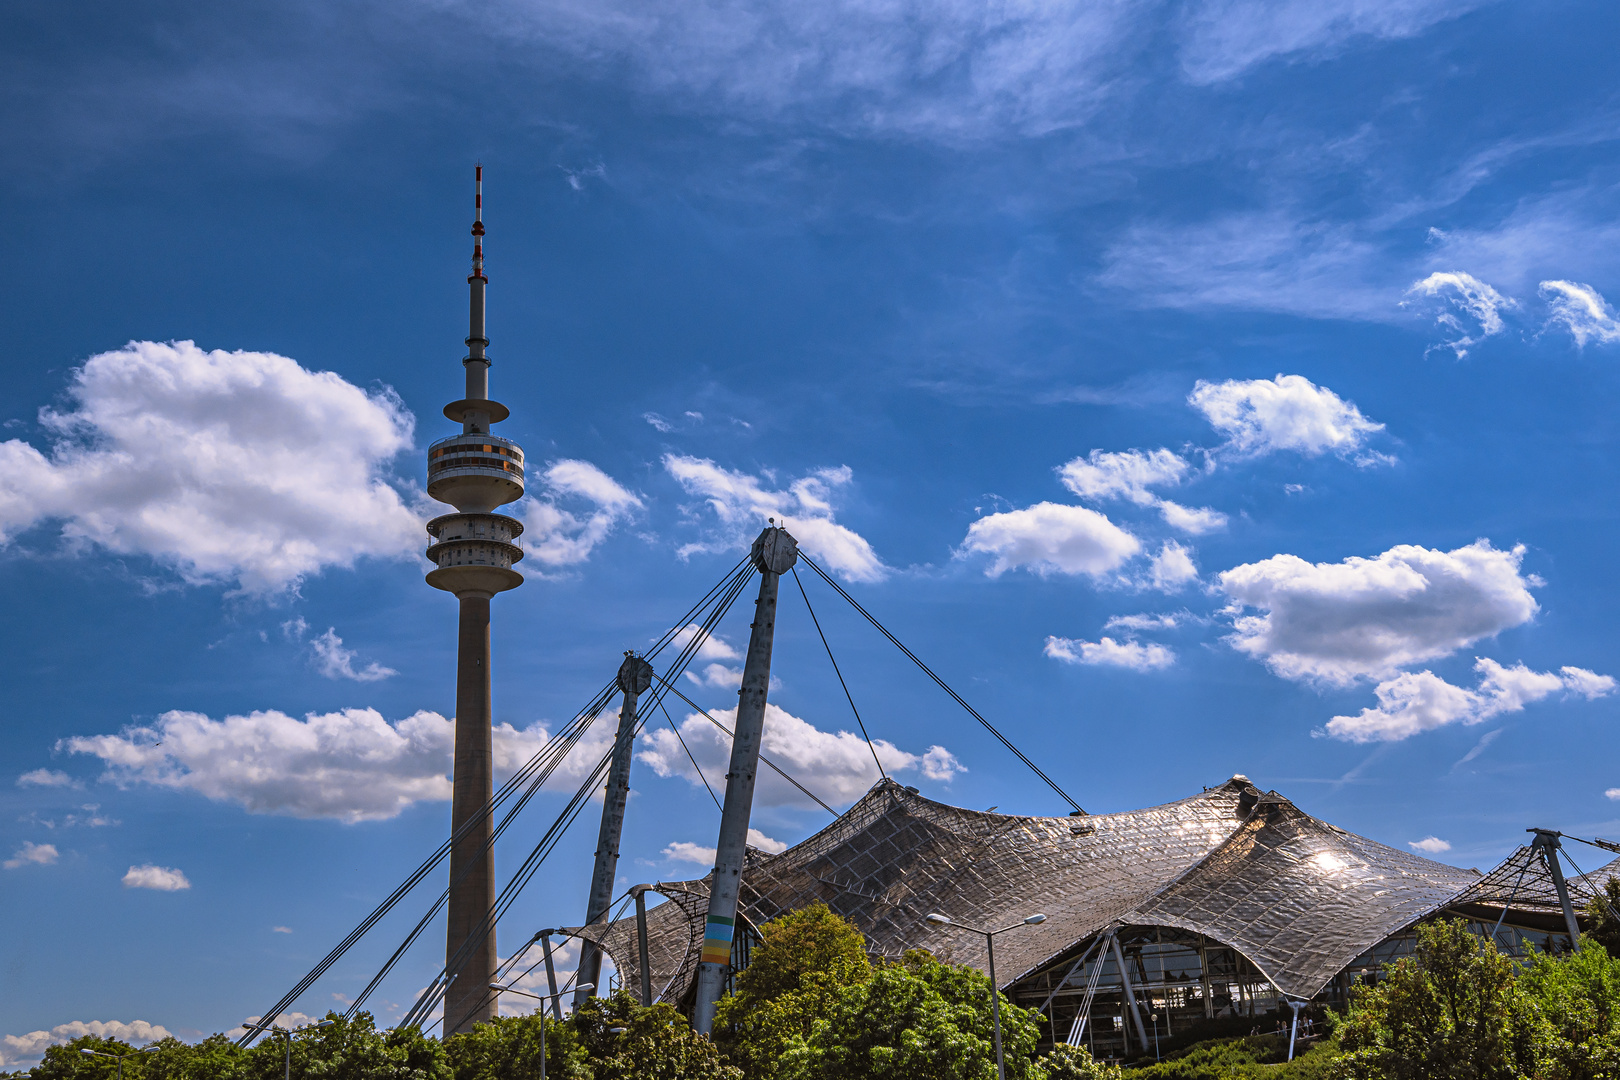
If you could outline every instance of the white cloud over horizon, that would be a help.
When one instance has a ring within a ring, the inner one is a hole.
[[[423,521],[387,479],[386,465],[412,445],[414,419],[392,391],[365,392],[332,372],[314,372],[279,354],[199,349],[193,342],[133,341],[122,349],[95,355],[72,373],[67,411],[43,409],[39,418],[51,441],[48,455],[19,439],[0,443],[0,541],[47,521],[60,521],[63,540],[120,554],[149,556],[191,584],[230,583],[245,593],[278,593],[329,567],[349,567],[362,557],[399,558],[417,553]]]
[[[101,780],[123,786],[139,784],[197,793],[211,800],[237,804],[250,813],[333,819],[349,824],[393,818],[418,801],[447,801],[452,793],[449,772],[454,743],[454,722],[434,712],[422,710],[391,725],[376,709],[352,708],[296,719],[274,709],[215,720],[199,713],[177,710],[161,714],[153,725],[127,728],[118,735],[78,736],[60,741],[58,749],[99,757],[107,768]],[[509,775],[547,743],[547,728],[540,723],[521,730],[502,722],[493,729],[496,775]],[[560,776],[582,778],[611,741],[612,732],[593,729],[558,770]]]
[[[1431,835],[1425,838],[1415,841],[1408,841],[1408,845],[1415,850],[1428,854],[1438,854],[1448,851],[1452,848],[1450,843],[1435,836]]]
[[[853,482],[853,471],[847,466],[819,469],[790,482],[785,491],[767,488],[777,482],[771,473],[758,476],[724,468],[709,459],[667,453],[662,459],[665,469],[688,494],[700,497],[714,516],[715,525],[705,539],[683,545],[677,553],[683,558],[697,552],[733,551],[750,544],[771,518],[788,529],[802,550],[848,581],[873,582],[884,580],[889,571],[864,537],[835,521],[834,494]]]
[[[171,1032],[163,1026],[138,1020],[130,1022],[110,1021],[73,1021],[58,1025],[48,1030],[39,1030],[23,1035],[6,1035],[0,1039],[0,1066],[9,1068],[40,1058],[49,1047],[63,1044],[88,1036],[111,1040],[115,1039],[132,1045],[139,1046],[172,1037]]]
[[[1216,574],[1217,587],[1230,598],[1233,633],[1226,639],[1235,649],[1262,661],[1276,674],[1286,679],[1342,687],[1364,679],[1387,679],[1402,667],[1449,655],[1476,642],[1532,620],[1540,608],[1528,590],[1540,581],[1519,574],[1524,547],[1500,550],[1485,540],[1445,553],[1415,545],[1398,545],[1371,559],[1352,556],[1338,563],[1312,563],[1285,553]]]
[[[916,771],[929,780],[947,784],[958,773],[967,771],[946,748],[935,745],[919,755],[904,751],[884,739],[873,740],[871,749],[861,735],[847,731],[828,732],[767,702],[761,752],[830,806],[851,803],[880,779],[872,749],[890,774]],[[720,784],[729,765],[731,738],[700,714],[689,714],[680,724],[681,739],[668,729],[645,730],[638,742],[637,760],[646,763],[661,777],[679,776],[694,786],[703,785],[681,745],[682,739],[711,785]],[[757,775],[756,805],[816,808],[813,802],[763,763]],[[710,714],[729,731],[734,728],[736,708],[710,710]]]
[[[1145,644],[1131,640],[1118,641],[1105,635],[1095,642],[1048,635],[1043,650],[1046,656],[1066,663],[1080,665],[1117,667],[1139,672],[1158,670],[1171,666],[1175,661],[1175,653],[1168,647],[1154,643]]]
[[[1559,673],[1530,671],[1522,662],[1508,668],[1489,658],[1479,658],[1473,668],[1482,677],[1476,690],[1454,686],[1427,670],[1415,673],[1405,672],[1379,684],[1375,690],[1378,703],[1355,716],[1335,716],[1322,731],[1330,738],[1353,743],[1392,742],[1454,723],[1470,726],[1502,714],[1516,712],[1559,691],[1590,700],[1613,693],[1616,679],[1584,669],[1565,666]]]

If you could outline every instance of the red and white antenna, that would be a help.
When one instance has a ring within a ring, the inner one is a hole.
[[[483,264],[482,240],[485,231],[482,222],[482,167],[480,163],[475,165],[475,219],[472,229],[474,244],[472,276],[488,282],[484,273]]]

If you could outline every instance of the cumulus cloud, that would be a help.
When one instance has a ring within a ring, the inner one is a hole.
[[[1419,733],[1455,723],[1474,725],[1504,713],[1516,712],[1561,690],[1590,699],[1612,693],[1616,680],[1580,668],[1564,668],[1571,675],[1532,671],[1521,662],[1509,668],[1487,658],[1479,658],[1474,669],[1482,675],[1478,688],[1471,690],[1452,685],[1431,672],[1403,673],[1376,686],[1377,706],[1363,709],[1358,716],[1335,716],[1325,727],[1325,735],[1343,741],[1358,743],[1401,741]]]
[[[1561,326],[1570,333],[1579,347],[1583,348],[1590,342],[1607,345],[1620,342],[1620,323],[1612,306],[1592,286],[1563,280],[1549,280],[1540,282],[1539,293],[1547,301],[1550,311],[1547,326]]]
[[[1540,581],[1520,575],[1523,546],[1504,551],[1485,540],[1448,552],[1401,544],[1371,559],[1354,557],[1335,563],[1311,563],[1287,553],[1227,570],[1217,576],[1218,587],[1230,598],[1234,632],[1227,639],[1236,649],[1263,661],[1283,678],[1340,686],[1368,678],[1387,678],[1400,668],[1447,655],[1533,618],[1540,608],[1528,590]]]
[[[1156,590],[1169,593],[1177,591],[1198,579],[1198,572],[1190,550],[1175,541],[1168,541],[1150,561],[1146,584]]]
[[[1189,508],[1162,498],[1148,489],[1153,487],[1178,485],[1191,470],[1187,461],[1168,449],[1160,448],[1146,452],[1134,449],[1121,452],[1091,451],[1087,457],[1074,459],[1058,468],[1061,480],[1067,488],[1079,497],[1095,500],[1124,499],[1138,506],[1157,508],[1168,525],[1181,531],[1196,535],[1222,528],[1227,524],[1227,516],[1210,508]]]
[[[713,867],[718,849],[680,840],[671,844],[661,850],[667,858],[676,861],[693,863]],[[770,837],[755,828],[749,828],[747,835],[747,845],[770,854],[777,854],[787,849],[790,845]]]
[[[586,561],[597,546],[609,536],[615,527],[645,507],[643,501],[593,464],[580,460],[567,459],[551,463],[544,472],[531,480],[530,494],[515,508],[524,523],[523,545],[527,557],[548,568],[571,566]],[[575,512],[567,506],[575,502],[589,503],[591,510]]]
[[[1141,672],[1163,669],[1174,664],[1175,654],[1170,648],[1154,643],[1145,644],[1130,640],[1118,641],[1105,635],[1095,642],[1048,636],[1043,651],[1047,656],[1070,664],[1119,667]]]
[[[667,471],[689,495],[700,496],[717,523],[710,538],[683,545],[677,553],[684,557],[697,552],[731,551],[752,541],[771,516],[786,526],[804,551],[847,580],[868,582],[882,580],[889,571],[863,537],[834,520],[834,495],[853,481],[853,471],[846,466],[820,469],[791,482],[785,491],[770,488],[776,481],[769,473],[762,477],[725,469],[711,460],[667,453],[662,460]]]
[[[102,779],[119,785],[148,784],[169,789],[194,791],[214,801],[236,803],[252,813],[335,819],[349,823],[392,818],[415,802],[449,800],[452,786],[448,775],[454,744],[454,723],[435,712],[420,711],[391,725],[377,710],[354,708],[297,719],[272,709],[215,720],[199,713],[176,710],[162,714],[153,726],[131,727],[116,735],[80,736],[60,741],[58,748],[100,758],[108,768]],[[497,774],[509,774],[545,745],[548,733],[542,724],[519,730],[504,722],[494,728],[494,755]],[[594,731],[568,759],[559,775],[583,775],[584,762],[597,747],[597,758],[612,736]]]
[[[119,1041],[138,1046],[173,1037],[165,1027],[138,1020],[127,1023],[116,1021],[74,1021],[58,1025],[48,1030],[38,1030],[25,1035],[7,1035],[0,1039],[0,1066],[13,1066],[22,1062],[39,1059],[50,1046],[62,1045],[87,1036]]]
[[[1431,835],[1423,839],[1408,842],[1409,846],[1416,850],[1429,854],[1438,854],[1451,850],[1451,843]]]
[[[31,865],[47,866],[55,864],[60,856],[58,850],[53,844],[41,844],[25,841],[12,857],[0,863],[0,868],[11,870]]]
[[[832,805],[854,801],[879,779],[878,769],[865,740],[855,732],[826,732],[772,704],[767,704],[762,745],[763,753],[821,799]],[[700,714],[690,714],[680,725],[681,737],[712,784],[724,775],[729,766],[731,738]],[[888,774],[919,772],[926,778],[944,783],[966,770],[945,747],[931,747],[922,755],[909,753],[880,738],[872,743]],[[636,757],[662,777],[679,776],[696,786],[702,783],[672,730],[644,731]],[[756,805],[812,808],[814,804],[772,770],[762,765],[758,775]],[[709,711],[728,731],[734,727],[736,708]]]
[[[15,783],[20,787],[45,787],[68,788],[80,786],[77,781],[63,771],[40,768],[19,775]]]
[[[1226,440],[1227,451],[1244,456],[1258,456],[1280,451],[1291,451],[1313,457],[1331,452],[1346,457],[1361,450],[1369,437],[1385,427],[1366,418],[1353,403],[1345,401],[1328,388],[1315,385],[1302,376],[1278,374],[1275,379],[1231,380],[1215,383],[1199,380],[1187,399]],[[1377,459],[1364,458],[1367,464]]]
[[[311,372],[289,358],[269,353],[204,351],[188,340],[169,343],[139,342],[92,357],[72,375],[67,411],[43,410],[40,419],[50,438],[48,454],[19,439],[0,443],[0,542],[38,523],[57,520],[67,541],[120,554],[150,556],[192,583],[233,582],[244,592],[280,591],[329,566],[351,566],[359,557],[407,557],[421,546],[422,521],[385,477],[385,465],[412,445],[413,418],[390,389],[368,393],[330,372]]]
[[[1142,544],[1133,534],[1115,524],[1105,515],[1089,508],[1044,502],[1027,508],[988,515],[972,523],[961,548],[963,554],[987,554],[994,558],[985,572],[992,577],[1023,566],[1040,575],[1065,574],[1104,578],[1140,552]]]
[[[1505,329],[1502,312],[1519,306],[1517,301],[1500,293],[1490,285],[1466,273],[1458,271],[1441,272],[1437,271],[1410,286],[1407,295],[1432,299],[1440,305],[1436,314],[1436,322],[1454,336],[1440,347],[1450,347],[1459,360],[1466,356],[1468,348]],[[1468,326],[1463,319],[1470,320],[1475,326]]]
[[[1615,801],[1620,801],[1620,787],[1606,789],[1604,793],[1606,798]]]
[[[161,867],[151,864],[131,866],[122,879],[122,883],[125,888],[135,888],[159,891],[177,891],[191,889],[191,884],[184,873],[178,869]]]

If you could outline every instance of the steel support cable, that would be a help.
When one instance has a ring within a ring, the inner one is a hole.
[[[465,836],[476,823],[474,818],[457,831],[332,950],[280,1001],[249,1028],[237,1041],[238,1046],[244,1045],[266,1029],[363,936],[447,857],[455,843]],[[505,799],[538,767],[536,760],[544,754],[543,750],[511,779],[491,801],[491,809]],[[610,688],[597,696],[604,700],[610,692]],[[578,723],[582,711],[571,724]]]
[[[495,980],[503,985],[518,985],[545,961],[544,957],[536,961],[513,978],[504,978],[502,973],[509,973],[514,969],[519,958],[537,943],[543,935],[537,934],[526,943],[521,950],[497,969]],[[610,902],[610,913],[605,921],[610,923],[617,920],[633,898],[628,890],[618,898],[616,910]],[[559,996],[565,994],[577,979],[578,972],[577,967],[568,977],[558,991]],[[539,1011],[544,1012],[543,1005]]]
[[[472,818],[456,832],[342,942],[336,947],[281,1001],[247,1030],[236,1044],[243,1045],[265,1030],[322,975],[450,853],[455,843],[483,819],[482,814]],[[695,613],[703,609],[718,592],[727,591],[734,595],[753,573],[750,557],[744,556],[668,631],[656,641],[649,654],[655,655],[684,630]],[[484,808],[490,813],[529,779],[544,758],[552,740],[504,784]],[[597,717],[611,698],[616,688],[616,680],[610,682],[558,734],[559,741],[572,725],[583,722],[587,725]]]
[[[1571,857],[1564,850],[1563,855],[1608,911],[1616,920],[1620,920],[1620,914],[1610,902],[1607,896],[1606,890],[1599,889]],[[1563,851],[1561,845],[1559,850]],[[1578,840],[1579,838],[1571,837]]]
[[[443,908],[456,885],[476,868],[478,859],[470,862],[440,895],[435,903],[416,925],[372,980],[350,1005],[345,1014],[346,1019],[352,1018]],[[529,788],[494,829],[489,840],[483,847],[484,854],[490,852],[497,841],[582,737],[588,727],[588,723],[577,727],[568,739],[548,740],[548,748],[540,753],[546,753],[554,742],[556,747],[548,766],[536,774]]]
[[[817,617],[809,600],[795,567],[791,571],[796,584],[806,605],[814,626],[823,644],[841,687],[846,696],[861,732],[867,743],[882,778],[888,778],[846,683]]]
[[[1084,812],[1077,802],[987,720],[885,627],[816,563],[801,550],[798,557],[846,600],[870,623],[986,729],[1076,811]]]
[[[696,761],[674,721],[660,699],[659,704],[671,728],[682,748],[717,808],[723,811],[721,804],[705,775]]]
[[[419,1025],[433,1009],[468,959],[513,902],[586,804],[590,793],[602,780],[610,766],[613,751],[611,747],[601,761],[497,898],[494,909],[482,920],[401,1022],[399,1026]],[[754,572],[751,563],[745,569],[735,572],[729,579],[729,584],[696,634],[686,643],[669,672],[678,677],[735,600]],[[644,727],[650,707],[637,719],[636,734]],[[655,691],[654,706],[661,703],[663,693]]]
[[[824,802],[761,752],[759,756],[761,762],[765,764],[835,817],[839,816],[837,811]],[[668,691],[673,693],[721,731],[729,738],[734,738],[734,733],[718,721],[705,709],[694,702],[673,685],[666,683]],[[662,677],[654,676],[662,681]]]

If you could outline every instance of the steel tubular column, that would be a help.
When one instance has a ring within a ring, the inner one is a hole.
[[[1562,908],[1573,949],[1578,949],[1580,945],[1580,930],[1560,864],[1560,833],[1548,830],[1534,829],[1535,837],[1531,846],[1539,850],[1551,875]]]
[[[623,694],[619,723],[606,788],[591,888],[588,901],[586,923],[593,924],[607,915],[611,905],[629,785],[634,738],[638,722],[637,698],[651,686],[654,670],[645,660],[633,653],[627,653],[617,675],[617,683]],[[594,943],[587,940],[583,943],[577,979],[580,984],[594,987],[575,994],[574,1004],[577,1009],[600,982],[602,952]]]
[[[638,886],[633,890],[635,903],[637,932],[641,1004],[645,1007],[650,1007],[653,1002],[645,894],[648,886]]]
[[[1122,948],[1115,933],[1110,940],[1122,982],[1122,989],[1129,1006],[1129,1011],[1138,1035],[1142,1050],[1145,1054],[1150,1048],[1149,1040],[1126,964]]]
[[[741,876],[759,758],[770,673],[779,580],[797,561],[797,543],[787,530],[773,526],[766,528],[753,543],[752,560],[762,575],[741,686],[709,904],[696,987],[693,1026],[702,1035],[712,1032],[716,1008],[729,972]]]

